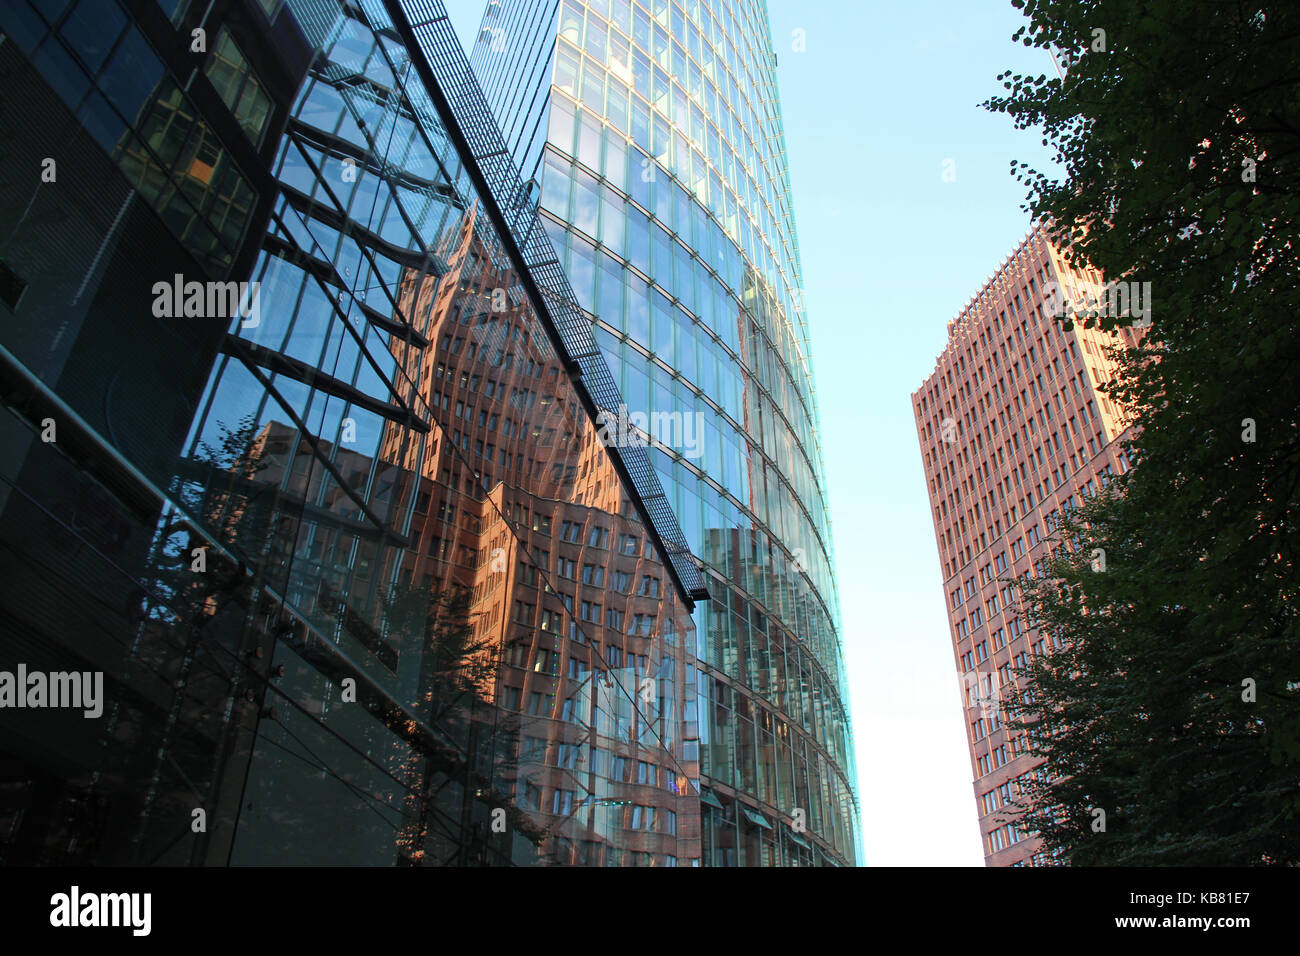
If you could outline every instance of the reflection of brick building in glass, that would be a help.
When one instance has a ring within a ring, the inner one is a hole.
[[[912,397],[936,534],[969,742],[986,864],[999,866],[1044,863],[1036,841],[1017,830],[1009,806],[1018,794],[1018,781],[1039,767],[1023,734],[1011,735],[997,702],[1014,692],[1015,673],[1035,655],[1049,651],[1047,636],[1026,629],[1017,615],[1013,580],[1038,571],[1050,548],[1048,540],[1058,516],[1100,490],[1112,475],[1129,467],[1119,442],[1127,427],[1123,411],[1097,389],[1115,369],[1106,349],[1116,342],[1113,334],[1076,325],[1067,331],[1053,315],[1052,290],[1059,287],[1068,300],[1079,301],[1079,290],[1103,285],[1098,274],[1073,270],[1037,228],[1027,237],[949,327],[949,341],[932,374]],[[1126,327],[1117,334],[1130,343],[1136,333]]]
[[[429,407],[437,424],[429,435],[401,581],[414,589],[442,581],[467,591],[475,644],[499,666],[485,693],[503,711],[519,716],[513,795],[520,805],[540,814],[550,832],[569,842],[573,862],[617,862],[606,857],[626,851],[630,862],[677,862],[678,803],[694,770],[669,755],[681,747],[681,690],[693,628],[590,420],[560,384],[568,377],[500,252],[490,248],[476,229],[476,209],[469,209],[450,248],[437,251],[447,270],[436,283],[412,274],[403,282],[400,306],[435,350],[431,359],[412,354],[406,372],[416,391],[411,404]],[[392,427],[381,444],[381,456],[399,456],[401,435]]]

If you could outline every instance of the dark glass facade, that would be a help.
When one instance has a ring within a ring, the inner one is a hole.
[[[854,865],[858,856],[856,773],[811,358],[770,28],[764,0],[490,0],[470,59],[519,162],[599,346],[632,412],[681,414],[696,423],[697,442],[663,441],[651,457],[712,598],[696,612],[698,677],[687,705],[698,731],[704,796],[704,863],[711,865]]]
[[[0,191],[0,673],[102,674],[102,712],[0,701],[0,863],[41,864],[696,865],[702,852],[693,601],[704,596],[644,455],[608,446],[592,416],[612,403],[608,381],[585,369],[581,335],[565,329],[540,230],[514,211],[479,155],[490,155],[467,66],[420,50],[456,44],[437,4],[330,0],[14,0],[1,6]]]

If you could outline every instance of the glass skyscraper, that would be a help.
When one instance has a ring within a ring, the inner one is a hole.
[[[686,699],[687,746],[697,743],[701,769],[703,861],[710,865],[840,865],[856,863],[858,834],[855,766],[812,369],[770,28],[762,0],[490,0],[470,58],[592,328],[631,415],[679,414],[696,424],[701,441],[694,444],[655,434],[651,458],[702,572],[711,599],[697,610],[695,692]]]

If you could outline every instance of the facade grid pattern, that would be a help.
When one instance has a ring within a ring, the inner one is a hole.
[[[1076,324],[1070,329],[1049,312],[1060,297],[1078,301],[1082,291],[1103,285],[1098,273],[1074,270],[1036,227],[948,326],[949,340],[933,371],[912,398],[943,579],[946,606],[971,757],[974,788],[987,866],[1047,864],[1038,841],[1018,830],[1012,808],[1021,780],[1043,771],[1028,739],[1007,729],[999,703],[1016,694],[1016,675],[1034,655],[1051,652],[1047,637],[1025,627],[1017,609],[1016,582],[1041,571],[1057,519],[1129,467],[1121,445],[1129,427],[1124,411],[1098,390],[1113,375],[1115,335]],[[1126,342],[1134,341],[1132,328],[1116,333]]]
[[[517,131],[509,143],[525,178],[537,182],[541,215],[589,325],[631,411],[681,413],[701,423],[698,453],[656,442],[650,457],[708,583],[711,600],[699,613],[697,718],[704,784],[722,797],[706,811],[705,862],[749,865],[781,862],[793,835],[808,843],[816,863],[855,863],[858,838],[856,780],[812,374],[768,19],[763,2],[502,0],[486,9],[471,61],[503,128]],[[544,100],[521,125],[511,118],[520,103],[539,104],[517,81],[544,62]],[[751,822],[747,811],[786,821],[778,832]],[[540,149],[533,131],[544,120],[547,135]],[[807,819],[807,838],[789,823]]]

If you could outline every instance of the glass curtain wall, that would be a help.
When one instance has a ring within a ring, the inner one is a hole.
[[[737,865],[855,864],[858,835],[856,775],[813,377],[770,29],[764,0],[491,0],[470,59],[514,150],[524,177],[536,181],[544,220],[631,412],[679,414],[694,427],[657,443],[652,457],[694,554],[701,557],[711,601],[696,612],[699,671],[690,707],[698,722],[702,772],[708,793],[704,822],[706,863]]]
[[[0,861],[12,864],[695,865],[700,849],[697,734],[689,722],[695,636],[689,601],[679,595],[531,297],[437,106],[417,76],[384,4],[305,0],[211,4],[14,1],[0,11],[0,69],[26,97],[0,102],[3,128],[25,130],[5,143],[0,168],[34,170],[5,188],[0,370],[6,383],[0,438],[0,669],[102,674],[102,712],[0,709]],[[189,88],[178,56],[195,28],[206,27],[211,46]],[[226,282],[247,283],[241,309],[219,306]],[[59,191],[40,179],[43,157],[57,158]]]

